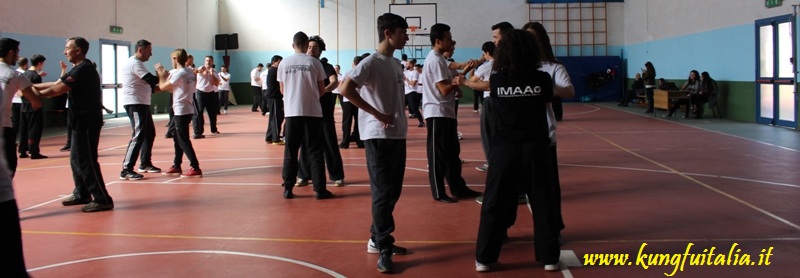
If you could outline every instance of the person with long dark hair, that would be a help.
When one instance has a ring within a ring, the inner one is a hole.
[[[700,75],[697,70],[691,70],[688,78],[686,82],[681,88],[681,90],[688,91],[689,98],[683,98],[679,99],[673,103],[668,111],[668,113],[662,117],[668,118],[672,116],[676,110],[680,108],[681,105],[686,105],[687,107],[685,114],[682,118],[689,118],[689,106],[699,100],[696,96],[700,93],[701,89]]]
[[[558,271],[559,267],[558,225],[552,191],[553,176],[547,108],[553,97],[553,82],[549,74],[539,70],[541,64],[541,46],[534,36],[524,30],[514,30],[504,35],[494,52],[493,72],[490,78],[490,93],[496,109],[490,110],[489,125],[493,137],[487,179],[481,213],[476,250],[476,271],[481,272],[491,271],[491,264],[497,263],[504,236],[506,232],[510,212],[517,207],[518,186],[523,186],[533,212],[534,234],[534,244],[536,260],[544,264],[545,271]]]
[[[695,111],[694,109],[696,119],[702,119],[704,111],[704,106],[706,102],[709,102],[709,98],[716,97],[718,90],[717,82],[713,79],[712,79],[707,71],[703,71],[701,75],[701,88],[699,93],[692,99],[692,103],[695,104]]]
[[[553,183],[551,183],[554,203],[554,207],[557,217],[559,231],[564,229],[565,227],[561,213],[561,191],[557,158],[556,121],[560,120],[561,107],[560,99],[557,103],[555,99],[566,98],[572,98],[575,94],[574,87],[571,82],[571,79],[564,65],[557,61],[554,55],[547,31],[541,23],[537,22],[530,22],[523,26],[523,30],[527,31],[533,34],[542,46],[541,53],[542,64],[539,70],[546,72],[550,75],[553,80],[554,100],[547,108],[548,124],[550,144],[551,164],[553,171]]]

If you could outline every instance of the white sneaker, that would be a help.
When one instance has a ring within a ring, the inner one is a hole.
[[[334,181],[334,186],[339,187],[341,187],[345,185],[344,181],[343,179],[339,179],[339,180]]]
[[[298,178],[295,184],[296,188],[297,187],[307,186],[309,184],[308,180],[303,179],[299,178]]]
[[[224,111],[223,109],[223,114],[228,114],[228,112],[226,108]]]
[[[561,270],[560,269],[560,263],[558,262],[555,264],[548,264],[544,266],[544,270],[549,272],[553,272]]]
[[[475,268],[476,272],[488,272],[491,270],[489,265],[483,264],[476,261],[475,262]]]

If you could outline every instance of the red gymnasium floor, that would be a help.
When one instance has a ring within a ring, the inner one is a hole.
[[[530,214],[525,206],[520,206],[520,215],[501,254],[500,265],[485,275],[474,271],[474,251],[480,207],[473,199],[450,204],[433,201],[427,181],[425,131],[409,119],[408,160],[402,196],[396,211],[398,245],[408,247],[411,254],[394,257],[397,277],[663,277],[676,270],[674,277],[796,277],[800,251],[800,156],[798,151],[688,125],[689,121],[655,119],[636,110],[624,110],[605,104],[569,104],[565,106],[566,120],[558,126],[559,154],[565,223],[561,272],[546,273],[534,260]],[[282,199],[281,176],[283,147],[264,143],[265,118],[240,106],[219,117],[220,135],[207,134],[205,139],[193,140],[205,176],[200,179],[183,179],[148,173],[142,181],[119,181],[122,156],[131,132],[126,119],[109,120],[100,142],[102,171],[117,208],[110,212],[82,213],[79,207],[62,207],[59,200],[70,193],[73,186],[67,153],[57,152],[65,139],[63,135],[43,140],[43,153],[51,158],[43,160],[21,159],[15,185],[22,224],[26,263],[34,277],[377,277],[376,255],[365,253],[370,221],[370,198],[363,149],[342,149],[347,183],[346,187],[328,187],[338,197],[328,200],[314,200],[311,187],[295,188],[296,199]],[[478,130],[478,115],[464,105],[459,116],[465,180],[475,189],[482,190],[485,174],[474,169],[484,163]],[[172,140],[163,138],[165,120],[159,120],[153,159],[157,166],[166,169],[172,164]],[[628,260],[613,266],[589,265],[596,254],[628,254]],[[746,262],[747,254],[754,265],[732,265]],[[720,120],[702,120],[709,127]]]

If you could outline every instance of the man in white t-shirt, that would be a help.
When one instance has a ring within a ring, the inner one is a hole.
[[[28,277],[24,260],[21,230],[18,209],[12,185],[13,172],[16,167],[15,145],[16,137],[11,126],[11,98],[17,93],[18,89],[23,89],[22,94],[31,95],[32,104],[36,104],[36,109],[41,108],[41,102],[38,97],[34,97],[31,89],[31,85],[27,78],[22,77],[19,73],[10,67],[17,62],[20,42],[9,38],[0,38],[0,112],[2,127],[0,131],[0,143],[3,147],[0,151],[0,237],[3,241],[3,246],[0,250],[0,258],[4,258],[0,264],[4,276],[13,277]],[[10,156],[14,158],[14,164],[13,169],[6,157],[9,151],[10,144]],[[6,88],[14,91],[5,91]]]
[[[271,110],[268,109],[269,105],[267,99],[266,101],[266,96],[268,88],[268,81],[267,81],[270,65],[268,65],[266,69],[262,69],[261,73],[260,73],[259,77],[261,84],[261,94],[260,99],[258,102],[258,106],[261,110],[261,115],[264,116]]]
[[[258,112],[258,108],[261,106],[260,104],[262,100],[262,94],[263,86],[262,88],[263,78],[262,80],[261,75],[263,68],[263,64],[259,63],[256,68],[250,71],[251,84],[251,88],[253,96],[253,104],[251,110],[253,112]],[[265,111],[261,113],[266,113]]]
[[[424,127],[425,125],[421,112],[419,110],[419,100],[421,96],[418,91],[419,75],[416,69],[416,59],[410,59],[407,64],[404,71],[404,84],[405,98],[409,113],[409,117],[417,118],[419,122],[418,127]]]
[[[219,91],[219,104],[222,114],[227,114],[228,102],[230,90],[231,90],[230,85],[230,79],[231,75],[228,71],[228,66],[222,64],[220,71],[218,75],[220,82],[218,87]]]
[[[489,133],[488,122],[487,118],[492,108],[492,100],[489,94],[489,78],[491,74],[493,65],[493,54],[495,46],[495,43],[491,42],[485,42],[482,46],[482,57],[486,62],[481,65],[475,70],[473,76],[464,84],[475,90],[483,93],[483,100],[482,104],[483,110],[480,115],[480,130],[482,145],[487,164],[475,167],[478,170],[484,172],[488,171],[488,160],[489,149],[491,145],[490,141],[491,137]]]
[[[122,93],[121,102],[128,115],[133,133],[124,156],[120,176],[122,180],[141,180],[144,176],[134,171],[137,158],[141,159],[140,166],[137,172],[144,173],[156,173],[161,172],[160,168],[153,166],[151,159],[153,145],[155,137],[155,127],[153,121],[151,107],[151,96],[154,91],[153,87],[158,83],[158,77],[150,73],[143,64],[152,56],[152,47],[149,41],[142,39],[135,44],[135,54],[129,58],[123,66],[121,73]]]
[[[219,109],[218,94],[215,87],[219,84],[219,79],[214,68],[214,61],[212,56],[206,56],[204,60],[204,65],[197,69],[197,82],[195,96],[195,112],[193,120],[194,139],[200,139],[205,138],[204,131],[204,110],[208,113],[211,132],[214,134],[219,134],[217,127],[217,113]]]
[[[19,131],[21,113],[22,99],[19,95],[15,93],[12,100],[12,111],[11,109],[12,126],[14,131],[15,137],[18,135]],[[28,59],[24,57],[20,57],[17,62],[17,67],[16,71],[21,75],[28,67]]]
[[[457,124],[455,110],[455,98],[459,88],[457,83],[460,76],[454,76],[443,55],[444,52],[452,52],[455,47],[455,42],[452,38],[449,25],[438,23],[431,27],[430,39],[433,46],[426,59],[421,77],[423,84],[423,106],[422,110],[426,120],[428,133],[427,140],[427,153],[429,169],[429,177],[433,198],[438,201],[454,204],[457,200],[448,196],[445,191],[444,184],[445,178],[450,186],[450,193],[457,198],[463,198],[480,196],[480,192],[469,189],[461,175],[460,145],[457,138]]]
[[[325,93],[319,99],[322,112],[323,127],[322,128],[322,137],[317,138],[323,142],[323,155],[328,174],[329,179],[334,182],[334,186],[343,186],[345,177],[342,158],[338,146],[337,134],[335,128],[334,112],[335,108],[335,98],[332,92],[339,84],[335,70],[333,66],[327,63],[327,59],[320,59],[322,52],[326,49],[324,41],[320,36],[310,36],[306,55],[319,59],[323,66],[326,78],[324,79]],[[308,178],[309,173],[307,159],[307,154],[305,149],[301,149],[300,153],[301,157],[298,175],[299,179],[295,186],[302,186]]]
[[[297,32],[293,37],[293,46],[295,53],[282,60],[278,67],[277,81],[279,82],[281,92],[284,96],[285,114],[285,127],[284,134],[285,146],[282,177],[284,189],[283,198],[290,199],[294,197],[292,190],[296,181],[298,169],[298,153],[301,146],[307,150],[310,166],[311,177],[317,199],[325,199],[332,198],[333,194],[326,189],[326,183],[323,156],[323,148],[321,139],[322,133],[322,111],[319,99],[325,92],[324,80],[326,76],[321,62],[316,58],[306,55],[309,42],[308,36],[302,32]]]
[[[393,263],[391,258],[393,254],[404,255],[408,249],[394,245],[395,240],[391,234],[395,229],[395,223],[392,213],[402,191],[406,158],[406,140],[408,126],[404,111],[403,82],[404,78],[401,65],[393,55],[395,50],[402,49],[408,40],[407,29],[408,25],[402,17],[387,12],[378,18],[379,43],[377,51],[360,62],[354,69],[349,72],[340,88],[342,95],[362,110],[359,114],[359,129],[361,138],[365,141],[365,152],[372,196],[372,224],[370,228],[371,234],[367,249],[368,253],[381,253],[376,266],[379,272],[393,273]],[[360,91],[355,90],[360,86]]]

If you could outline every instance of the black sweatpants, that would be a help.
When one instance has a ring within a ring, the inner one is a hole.
[[[314,190],[318,191],[326,189],[326,184],[324,166],[322,140],[318,140],[322,137],[322,118],[314,117],[287,117],[285,120],[285,142],[283,168],[282,174],[284,187],[290,189],[294,186],[298,173],[298,157],[300,146],[307,150],[310,172]]]
[[[341,104],[342,110],[342,139],[339,147],[349,147],[351,141],[355,141],[358,147],[364,147],[364,142],[360,138],[358,122],[358,116],[359,108],[348,101]]]
[[[365,141],[365,150],[368,174],[369,174],[372,199],[372,223],[370,229],[372,241],[381,249],[390,248],[395,241],[391,234],[395,229],[395,224],[393,216],[393,210],[401,195],[406,161],[406,139],[371,139]]]
[[[420,104],[418,96],[420,95],[420,94],[416,92],[413,92],[406,94],[405,97],[409,112],[409,114],[415,116],[421,124],[423,121],[423,117],[422,113],[419,108]]]
[[[72,194],[78,199],[82,200],[91,199],[95,202],[102,204],[114,203],[112,199],[108,194],[98,160],[98,147],[100,136],[101,126],[91,128],[77,128],[72,131],[72,142],[70,156],[70,165],[72,170],[75,187]]]
[[[173,166],[180,169],[183,155],[185,154],[192,168],[199,169],[199,163],[192,145],[189,135],[189,125],[192,120],[193,114],[189,114],[185,115],[176,115],[172,118],[175,123],[176,130],[173,138],[175,155],[173,162]]]
[[[451,194],[457,195],[467,189],[466,183],[461,174],[462,169],[460,156],[460,144],[458,141],[456,131],[457,123],[456,119],[439,117],[425,119],[427,122],[427,154],[429,169],[428,175],[433,198],[437,200],[447,195],[445,191],[444,181],[446,180],[450,187]]]
[[[20,221],[16,200],[11,200],[0,202],[0,238],[3,238],[0,241],[0,269],[5,277],[29,277],[26,268],[24,259]]]
[[[534,244],[536,260],[544,264],[554,264],[559,261],[560,250],[558,243],[558,234],[559,230],[552,190],[552,175],[549,139],[544,142],[526,142],[498,144],[494,144],[491,148],[489,167],[481,212],[476,249],[476,261],[485,264],[497,263],[502,245],[503,238],[506,232],[509,215],[517,210],[518,186],[523,186],[533,212],[534,238]]]
[[[43,115],[43,110],[40,109],[32,112],[20,112],[21,117],[19,127],[19,146],[18,150],[21,155],[28,152],[32,155],[40,155],[40,143],[42,135],[44,122]]]
[[[262,107],[262,88],[259,86],[251,86],[251,91],[253,95],[253,102],[252,106],[251,111],[255,112],[259,110],[258,109]],[[262,114],[267,112],[262,110]]]
[[[135,105],[125,105],[124,107],[128,115],[133,132],[124,157],[122,166],[123,170],[133,171],[138,157],[141,159],[140,166],[152,166],[151,155],[152,157],[152,149],[155,137],[155,129],[150,108],[150,105],[145,105],[137,104]],[[74,149],[71,150],[74,154]]]
[[[269,120],[265,140],[268,141],[275,142],[280,140],[281,129],[284,121],[284,104],[282,99],[271,98],[267,98],[266,100],[269,107],[269,111],[272,111],[269,116]]]
[[[329,179],[336,180],[344,179],[343,163],[340,151],[339,151],[334,119],[335,98],[332,93],[326,93],[320,97],[320,102],[322,110],[322,129],[321,138],[315,138],[323,144],[323,150],[325,165],[328,171]],[[298,176],[303,179],[308,179],[309,175],[309,166],[306,161],[307,153],[305,149],[301,149],[300,167]]]
[[[193,119],[193,123],[194,135],[203,135],[204,131],[204,110],[208,111],[211,132],[213,133],[218,131],[217,126],[217,114],[219,110],[218,97],[218,92],[205,92],[197,90],[195,94],[195,113]]]

